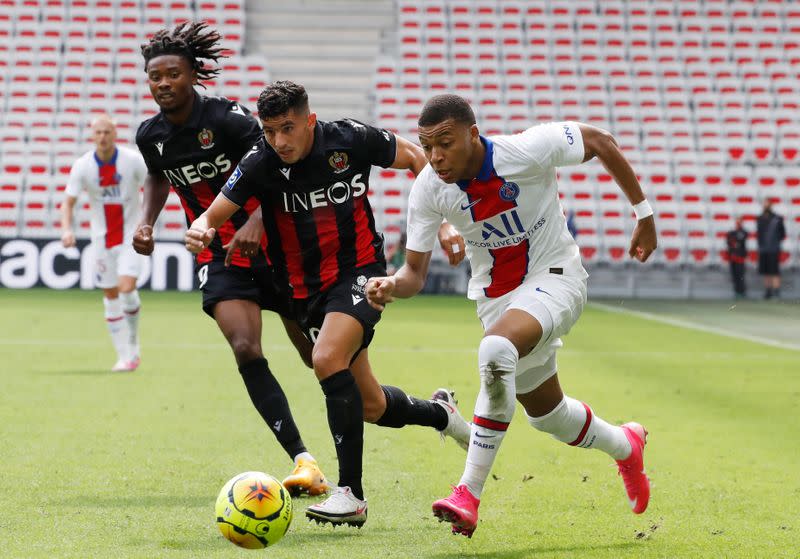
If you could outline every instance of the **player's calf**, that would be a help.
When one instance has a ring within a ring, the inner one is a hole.
[[[649,502],[650,488],[643,464],[643,452],[647,433],[639,423],[628,423],[622,426],[610,425],[595,414],[587,404],[565,396],[555,408],[544,416],[536,417],[527,416],[529,423],[538,430],[549,433],[559,441],[581,448],[595,448],[606,453],[616,461],[625,486],[631,508],[637,514],[643,513]]]

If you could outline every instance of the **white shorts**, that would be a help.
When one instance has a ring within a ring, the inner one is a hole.
[[[514,290],[500,297],[478,301],[477,312],[485,331],[489,329],[507,310],[514,309],[525,311],[544,325],[552,324],[552,328],[548,328],[534,350],[519,360],[516,373],[516,394],[525,394],[535,389],[556,372],[556,350],[564,345],[559,337],[567,334],[580,316],[587,297],[587,283],[585,278],[580,278],[546,273],[526,279],[524,283]]]
[[[95,262],[95,284],[97,288],[107,289],[117,287],[119,276],[129,276],[138,278],[141,270],[143,257],[135,252],[131,243],[124,243],[107,249],[101,241],[93,243]]]

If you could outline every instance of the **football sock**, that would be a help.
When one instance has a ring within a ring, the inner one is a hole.
[[[293,460],[295,464],[298,464],[300,460],[313,461],[315,461],[314,457],[309,452],[305,451],[296,455]]]
[[[483,338],[478,351],[481,386],[476,403],[471,430],[470,444],[467,454],[465,470],[458,485],[464,484],[476,498],[480,498],[485,483],[514,412],[516,401],[514,373],[518,362],[518,353],[514,345],[507,339],[500,336],[491,335]]]
[[[320,381],[321,387],[325,395],[329,427],[334,440],[339,466],[339,487],[348,486],[359,500],[364,498],[362,484],[363,426],[363,405],[360,393],[353,377],[349,369],[344,369]]]
[[[138,331],[140,304],[140,298],[137,290],[135,289],[128,293],[124,293],[120,292],[120,298],[126,322],[127,322],[129,334],[130,358],[139,357],[139,344]]]
[[[627,458],[631,451],[631,446],[622,428],[609,424],[594,414],[589,406],[582,402],[566,396],[550,413],[540,417],[528,417],[529,423],[538,430],[549,433],[559,441],[582,448],[596,448],[608,454],[617,461]]]
[[[447,427],[448,421],[447,413],[440,405],[428,400],[423,400],[407,395],[402,389],[392,386],[382,385],[386,401],[386,411],[375,424],[386,427],[399,428],[409,425],[417,425],[433,427],[441,431]]]
[[[266,359],[262,357],[251,361],[240,366],[239,370],[251,399],[255,407],[274,434],[279,443],[291,458],[306,451],[305,447],[291,413],[287,398],[279,383],[270,370]]]
[[[119,360],[120,359],[125,360],[129,359],[128,350],[128,338],[127,325],[124,321],[121,305],[119,298],[113,299],[103,298],[104,307],[104,313],[107,326],[109,332]]]

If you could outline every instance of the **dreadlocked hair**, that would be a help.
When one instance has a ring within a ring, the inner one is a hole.
[[[203,87],[202,80],[212,79],[221,72],[218,68],[207,67],[202,60],[210,60],[215,62],[224,57],[222,48],[217,46],[222,37],[214,28],[205,33],[202,33],[209,28],[207,22],[201,21],[199,22],[184,22],[171,29],[160,29],[148,42],[141,45],[141,50],[145,63],[145,72],[148,62],[156,57],[164,55],[177,55],[186,58],[197,74],[199,84]]]

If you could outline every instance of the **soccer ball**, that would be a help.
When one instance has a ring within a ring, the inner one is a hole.
[[[277,543],[286,533],[290,525],[293,515],[292,499],[288,492],[276,478],[261,472],[246,472],[233,477],[223,486],[216,501],[216,517],[218,526],[224,537],[238,546],[249,549],[260,549]]]

